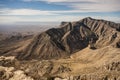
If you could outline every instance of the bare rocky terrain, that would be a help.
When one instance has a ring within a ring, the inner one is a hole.
[[[120,80],[120,24],[108,21],[103,20],[99,20],[88,17],[81,20],[73,22],[62,22],[59,26],[58,28],[52,28],[34,35],[16,35],[0,41],[0,79],[3,80]]]

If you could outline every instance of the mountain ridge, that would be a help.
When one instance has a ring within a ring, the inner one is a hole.
[[[62,22],[60,26],[57,28],[52,28],[44,32],[39,34],[33,38],[32,42],[29,45],[28,43],[28,47],[25,48],[22,53],[24,54],[20,54],[22,55],[17,57],[20,59],[27,59],[31,58],[46,59],[63,58],[67,57],[72,54],[87,47],[89,44],[90,46],[90,41],[92,42],[91,45],[95,45],[93,47],[97,48],[96,49],[110,45],[114,46],[115,47],[119,47],[120,45],[120,33],[119,31],[120,25],[113,22],[102,20],[98,20],[88,17],[81,20],[74,22]]]

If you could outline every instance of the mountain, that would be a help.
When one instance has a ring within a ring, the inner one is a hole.
[[[88,17],[81,20],[73,22],[61,22],[61,23],[58,28],[52,28],[41,33],[33,35],[23,35],[17,34],[4,39],[0,39],[0,80],[24,80],[22,79],[31,80],[120,80],[120,24],[108,21],[95,19]]]
[[[27,45],[21,52],[20,55],[17,56],[17,58],[22,59],[52,59],[65,58],[70,56],[70,55],[87,47],[90,46],[91,49],[98,49],[107,46],[120,47],[120,24],[119,24],[112,22],[103,20],[99,20],[88,17],[81,20],[74,22],[62,22],[58,28],[52,28],[46,31],[35,36]]]

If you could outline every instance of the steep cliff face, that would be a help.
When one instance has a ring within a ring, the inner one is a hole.
[[[95,33],[98,37],[98,39],[95,45],[96,45],[97,49],[98,48],[110,45],[110,44],[114,46],[119,47],[120,37],[120,24],[117,24],[113,22],[103,20],[99,20],[93,19],[89,17],[87,18],[86,18],[82,20],[81,20],[85,25],[91,29],[91,31]]]
[[[23,53],[17,58],[28,59],[34,58],[43,59],[50,59],[57,58],[66,57],[80,50],[85,48],[90,44],[91,47],[98,48],[104,47],[110,45],[115,46],[113,47],[118,47],[120,46],[119,41],[120,43],[120,34],[119,27],[120,29],[120,24],[118,24],[111,22],[103,20],[99,20],[93,19],[89,17],[88,17],[79,21],[73,22],[62,22],[59,28],[53,28],[46,31],[40,34],[36,35],[33,39],[23,51]]]

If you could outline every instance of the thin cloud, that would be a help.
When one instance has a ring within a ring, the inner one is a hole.
[[[119,6],[120,0],[23,0],[27,2],[32,1],[43,1],[50,4],[63,5],[70,7],[71,7],[71,10],[81,10],[85,12],[111,12],[120,11],[120,4]]]
[[[48,10],[44,11],[46,10],[42,10],[28,9],[11,9],[7,8],[4,8],[0,9],[0,15],[61,15],[65,13],[69,14],[72,13],[81,13],[86,11],[82,10],[62,10],[58,11],[60,10],[56,11],[50,11]],[[88,11],[87,10],[87,12],[88,12]]]
[[[75,13],[78,13],[79,14],[79,13],[88,13],[88,12],[93,12],[93,10],[87,9],[86,8],[81,8],[81,10],[78,9],[78,10],[57,10],[57,11],[55,10],[55,11],[50,11],[50,10],[35,10],[35,9],[9,9],[9,8],[2,8],[2,9],[0,9],[0,14],[2,16],[2,15],[13,15],[14,16],[14,15],[26,15],[26,16],[28,15],[28,16],[32,16],[32,15],[43,15],[43,16],[46,15],[47,16],[47,15],[64,15],[64,14],[68,14],[69,16],[70,14],[75,14]],[[96,10],[96,12],[101,12],[101,11],[98,11]],[[76,5],[76,9],[78,6]],[[109,10],[109,9],[106,10],[107,13],[107,10]],[[91,8],[91,7],[90,7]],[[95,11],[95,10],[94,10]]]
[[[111,12],[120,11],[120,4],[119,6],[120,0],[119,1],[117,0],[110,0],[112,1],[105,0],[101,0],[96,3],[94,4],[83,4],[79,5],[79,3],[69,5],[74,9],[80,10],[81,8],[84,9],[85,9],[85,11],[91,12],[89,11],[94,12]]]
[[[49,11],[43,11],[39,10],[27,9],[4,9],[4,8],[0,10],[0,15],[56,15],[58,14],[53,13]]]
[[[97,0],[22,0],[27,2],[34,1],[42,1],[51,3],[55,3],[66,2],[93,2]]]

